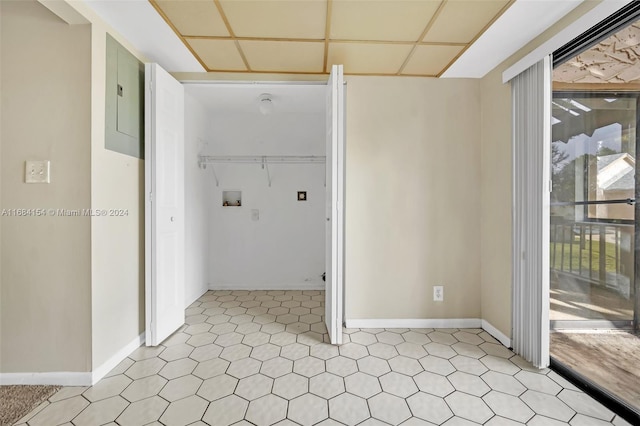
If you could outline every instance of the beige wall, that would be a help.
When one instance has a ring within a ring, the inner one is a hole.
[[[128,215],[123,217],[95,217],[91,224],[92,297],[91,301],[92,323],[92,369],[97,369],[128,344],[136,340],[144,330],[144,161],[136,158],[105,149],[106,36],[108,32],[134,55],[144,61],[141,55],[81,2],[73,2],[73,7],[91,22],[91,124],[91,208],[96,209],[123,209],[128,211]]]
[[[0,2],[1,18],[2,93],[1,102],[2,117],[1,134],[1,208],[83,209],[89,207],[91,198],[90,143],[90,26],[68,26],[34,0],[16,2]],[[90,219],[86,217],[16,217],[2,216],[1,221],[2,237],[0,314],[2,318],[0,373],[58,371],[85,372],[91,370],[91,272]],[[51,185],[24,184],[24,162],[28,159],[51,160]]]
[[[480,228],[481,240],[481,296],[482,318],[487,321],[507,336],[511,335],[511,294],[512,273],[511,262],[512,240],[512,157],[511,134],[511,96],[510,85],[502,83],[501,71],[494,71],[481,80],[481,136],[482,140],[480,156],[481,168],[481,199],[480,210],[481,224]]]
[[[346,208],[345,313],[346,319],[383,319],[480,318],[480,86],[477,80],[447,80],[395,77],[361,77],[347,76]],[[433,302],[432,285],[444,285],[444,302]]]
[[[129,209],[126,218],[2,218],[0,253],[0,372],[41,371],[88,371],[97,368],[144,331],[143,161],[104,149],[105,36],[109,28],[80,1],[72,5],[94,25],[69,27],[34,1],[0,2],[1,48],[0,84],[2,89],[0,200],[1,208],[81,207]],[[501,84],[501,71],[598,2],[588,2],[482,80],[446,80],[388,77],[347,77],[346,318],[351,319],[384,318],[484,318],[506,335],[511,335],[511,185],[510,86]],[[27,185],[22,183],[24,162],[28,158],[44,158],[52,160],[52,185]],[[445,285],[445,302],[432,303],[432,285]],[[125,40],[112,33],[122,44],[141,57]]]
[[[143,161],[104,149],[106,32],[110,29],[82,3],[73,4],[93,25],[69,26],[35,1],[2,2],[2,139],[1,208],[58,208],[127,209],[127,217],[61,218],[2,218],[1,299],[2,303],[1,324],[0,372],[92,371],[98,368],[144,331],[144,248]],[[42,159],[52,160],[52,185],[27,185],[23,183],[24,159]],[[114,33],[115,38],[136,54],[127,43]]]
[[[0,168],[2,163],[2,104],[1,100],[5,98],[3,96],[2,71],[3,66],[2,53],[2,33],[3,29],[2,20],[2,8],[0,4]],[[2,359],[3,349],[3,323],[2,319],[3,317],[2,313],[4,310],[2,307],[2,248],[2,229],[1,218],[0,221],[0,371],[1,373],[3,363]],[[2,178],[1,167],[0,170],[0,210],[2,207]]]

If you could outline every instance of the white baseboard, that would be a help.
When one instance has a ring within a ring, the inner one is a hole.
[[[144,334],[142,334],[122,348],[108,360],[92,372],[48,372],[26,373],[0,373],[0,385],[48,385],[71,386],[90,386],[96,383],[123,360],[132,352],[144,343]]]
[[[501,344],[508,348],[511,348],[511,339],[504,334],[486,320],[482,320],[482,329],[498,340]]]
[[[0,373],[0,385],[49,385],[72,386],[90,386],[92,383],[92,373],[88,372],[43,372],[41,373]]]
[[[121,362],[130,354],[145,342],[145,333],[142,333],[126,345],[123,347],[110,358],[101,365],[93,370],[91,374],[91,385],[95,384],[107,374]]]
[[[344,322],[347,328],[381,328],[385,329],[398,328],[481,328],[499,341],[503,345],[509,349],[511,346],[511,339],[504,334],[487,321],[475,318],[465,318],[461,319],[348,319]]]
[[[482,323],[480,319],[474,318],[465,318],[461,319],[347,319],[345,322],[347,328],[480,328]]]
[[[185,308],[189,307],[189,306],[203,295],[210,289],[205,285],[200,288],[196,291],[186,297],[185,304]]]
[[[271,290],[275,291],[282,290],[325,290],[325,286],[324,283],[304,283],[282,284],[239,284],[217,283],[209,284],[209,290],[236,290],[241,291],[264,290]]]

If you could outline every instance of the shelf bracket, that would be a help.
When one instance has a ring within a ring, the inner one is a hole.
[[[262,168],[266,170],[268,181],[268,186],[271,187],[271,182],[272,184],[270,173],[266,156],[263,156],[262,159]]]
[[[211,163],[210,167],[216,183],[216,187],[219,187],[219,180],[217,175],[215,171],[215,168]]]

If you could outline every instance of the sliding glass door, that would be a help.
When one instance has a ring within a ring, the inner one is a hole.
[[[550,347],[551,367],[572,380],[632,424],[640,424],[640,334],[638,317],[640,309],[640,176],[636,162],[640,153],[640,137],[637,126],[640,121],[640,2],[630,2],[627,6],[554,52],[551,166],[552,183],[550,217]]]
[[[635,226],[636,171],[638,95],[633,93],[555,91],[553,95],[551,225],[550,229],[551,301],[551,329],[593,328],[638,328],[635,302],[636,286]]]
[[[636,384],[640,381],[640,339],[638,335],[638,270],[639,256],[635,253],[639,243],[638,186],[636,159],[638,151],[638,93],[554,91],[552,110],[552,179],[550,231],[550,351],[552,366],[576,378],[590,389],[597,389],[599,393],[635,418],[640,419],[640,393]]]

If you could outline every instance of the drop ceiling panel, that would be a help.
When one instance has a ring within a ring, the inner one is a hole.
[[[192,36],[230,36],[224,22],[216,7],[215,3],[211,0],[157,0],[152,3],[164,13],[166,17],[176,28],[181,35]]]
[[[187,39],[188,43],[198,56],[205,64],[209,70],[244,71],[248,70],[247,69],[237,48],[234,41],[230,40],[194,39]]]
[[[224,12],[236,37],[277,38],[314,39],[325,39],[325,28],[327,4],[326,0],[301,0],[295,1],[265,0],[222,0],[221,4]]]
[[[426,75],[437,76],[462,50],[464,46],[450,46],[418,45],[401,74],[422,75]]]
[[[440,2],[432,0],[396,0],[392,1],[334,0],[332,6],[330,38],[342,40],[373,40],[396,41],[417,41],[439,6]]]
[[[479,35],[494,19],[509,2],[508,0],[449,0],[445,5],[435,21],[425,36],[423,41],[428,42],[438,42],[469,43]]]
[[[332,64],[344,64],[346,74],[398,75],[398,73],[416,75],[439,76],[468,45],[515,0],[150,0],[161,15],[178,34],[208,71],[236,71],[294,73],[328,73]]]
[[[327,73],[332,64],[344,64],[344,73],[355,74],[396,74],[399,70],[413,46],[412,45],[390,44],[345,43],[330,43],[328,54]]]
[[[323,73],[324,42],[300,42],[278,41],[239,41],[242,50],[252,70],[256,71],[293,72]]]

